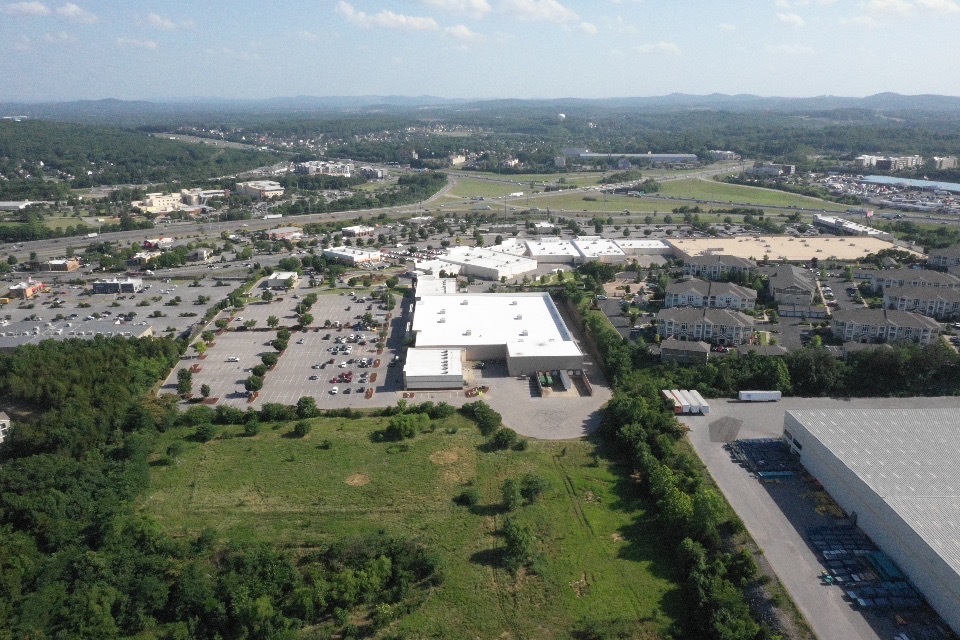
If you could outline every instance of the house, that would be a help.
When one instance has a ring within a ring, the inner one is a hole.
[[[665,307],[691,306],[699,307],[730,308],[740,310],[752,309],[756,305],[757,292],[752,289],[731,283],[705,281],[697,279],[690,279],[668,285],[665,294]]]
[[[740,344],[746,342],[753,335],[754,319],[738,311],[726,309],[710,308],[679,307],[663,309],[659,312],[656,319],[658,335],[664,338],[674,337],[683,340],[694,340],[722,344]]]
[[[813,301],[816,290],[816,286],[813,275],[807,270],[791,265],[778,265],[768,278],[768,290],[778,304],[789,305],[810,305]]]
[[[922,269],[902,269],[897,269],[877,271],[871,271],[866,274],[869,279],[871,287],[876,291],[880,291],[889,287],[926,287],[937,288],[960,289],[960,277],[952,274]]]
[[[681,364],[704,364],[708,361],[710,353],[710,345],[702,341],[686,340],[680,340],[671,336],[661,343],[661,362],[671,362]]]
[[[949,271],[951,268],[960,267],[960,245],[953,246],[940,249],[931,249],[928,256],[927,263],[928,267],[934,267]]]
[[[929,345],[939,337],[941,327],[934,319],[905,311],[882,309],[870,309],[862,308],[837,310],[833,315],[832,329],[834,336],[846,342],[916,342],[923,345]]]
[[[286,227],[279,227],[266,232],[269,239],[282,241],[285,240],[293,242],[301,239],[305,236],[303,230],[299,227],[288,226]]]
[[[9,433],[10,429],[10,419],[8,415],[4,412],[0,411],[0,444],[2,444],[6,438]]]
[[[751,260],[729,255],[715,254],[690,257],[684,262],[684,274],[710,280],[719,280],[730,275],[739,275],[747,278],[754,273],[757,267],[756,263]]]
[[[960,289],[937,287],[915,286],[893,286],[883,289],[883,308],[888,309],[893,309],[901,311],[912,311],[922,315],[940,319],[952,318],[960,315]]]

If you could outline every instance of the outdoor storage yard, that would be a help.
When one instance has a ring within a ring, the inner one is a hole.
[[[865,555],[875,552],[824,491],[803,473],[796,461],[774,440],[782,437],[785,411],[801,409],[890,409],[945,408],[960,409],[960,398],[871,399],[788,398],[772,403],[746,403],[721,399],[710,400],[711,412],[704,416],[682,416],[682,422],[690,428],[689,439],[716,481],[819,638],[886,640],[905,632],[909,638],[952,638],[939,630],[946,627],[927,607],[916,607],[915,594],[905,583],[891,578],[881,553],[873,563]]]

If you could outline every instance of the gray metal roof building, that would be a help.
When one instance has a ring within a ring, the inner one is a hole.
[[[784,421],[785,436],[799,454],[804,466],[883,551],[895,561],[954,631],[960,632],[960,464],[960,415],[955,409],[873,410],[857,409],[787,411]]]

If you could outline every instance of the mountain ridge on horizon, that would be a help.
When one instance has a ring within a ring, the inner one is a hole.
[[[475,110],[488,110],[503,106],[555,107],[560,113],[581,106],[637,110],[692,109],[739,111],[771,111],[794,112],[857,109],[880,111],[935,111],[960,112],[960,97],[937,94],[906,95],[893,92],[882,92],[863,97],[825,95],[804,97],[761,96],[754,94],[693,94],[674,92],[666,95],[593,98],[448,98],[427,95],[411,96],[394,95],[320,96],[299,95],[257,99],[202,97],[138,100],[111,98],[40,102],[16,101],[0,101],[0,115],[87,121],[106,120],[116,117],[135,118],[224,112],[230,114],[306,114],[310,113],[391,110],[464,108]]]

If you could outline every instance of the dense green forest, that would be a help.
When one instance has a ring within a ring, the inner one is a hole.
[[[350,612],[357,607],[391,612],[385,619],[403,611],[415,590],[437,579],[435,563],[420,546],[378,534],[357,539],[347,537],[327,548],[303,550],[297,557],[269,546],[220,541],[210,530],[190,539],[173,539],[133,509],[133,500],[148,484],[152,439],[158,431],[190,427],[200,434],[210,427],[211,412],[179,414],[172,404],[145,395],[180,358],[176,343],[163,339],[96,338],[92,340],[46,341],[0,356],[0,398],[5,406],[19,408],[13,431],[2,449],[3,463],[0,467],[0,635],[1,639],[44,638],[152,638],[187,639],[296,638],[303,627],[332,617],[349,627]],[[272,416],[239,412],[233,419],[252,425]]]
[[[88,126],[33,120],[18,121],[2,120],[0,127],[0,199],[49,199],[66,197],[68,188],[81,188],[100,185],[163,183],[178,182],[185,185],[191,182],[226,175],[277,162],[278,156],[274,153],[223,148],[175,141],[138,132],[103,126]]]

